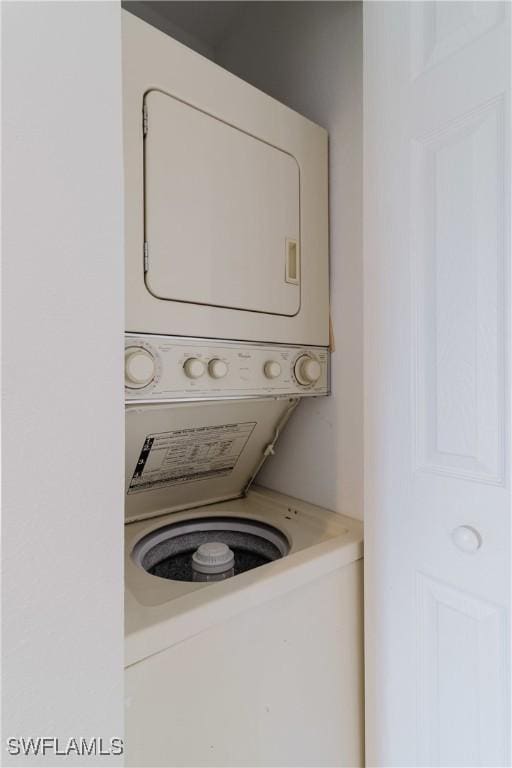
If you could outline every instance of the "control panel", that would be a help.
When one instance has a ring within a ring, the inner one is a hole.
[[[286,346],[277,344],[261,345],[250,343],[152,335],[125,334],[125,392],[127,401],[210,399],[255,396],[284,396],[293,395],[316,396],[329,394],[329,353],[327,348]]]

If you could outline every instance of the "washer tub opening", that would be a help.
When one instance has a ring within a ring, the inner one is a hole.
[[[290,544],[286,536],[278,529],[265,523],[253,519],[220,516],[199,518],[172,523],[149,533],[137,542],[132,553],[133,561],[151,575],[166,579],[180,581],[218,581],[247,571],[286,556],[290,550]],[[213,543],[225,545],[217,549],[225,553],[227,547],[234,557],[224,556],[210,566],[201,567],[202,554],[209,551],[213,553],[215,548],[202,548],[198,555],[201,545]]]

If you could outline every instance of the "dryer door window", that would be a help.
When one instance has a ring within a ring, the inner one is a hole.
[[[300,308],[300,180],[298,163],[291,155],[170,96],[159,91],[149,91],[145,98],[147,121],[144,158],[145,190],[145,234],[147,253],[145,278],[148,290],[156,297],[165,300],[290,316],[297,314]]]

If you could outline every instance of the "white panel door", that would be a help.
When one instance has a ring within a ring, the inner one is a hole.
[[[367,761],[370,766],[504,766],[510,764],[510,409],[510,118],[510,8],[506,3],[424,2],[418,3],[367,3],[365,9],[365,263],[366,496],[365,503]]]

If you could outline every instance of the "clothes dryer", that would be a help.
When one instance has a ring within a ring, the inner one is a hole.
[[[325,130],[127,12],[123,11],[123,69],[126,253],[126,330],[132,332],[326,347],[329,341],[327,134]]]

